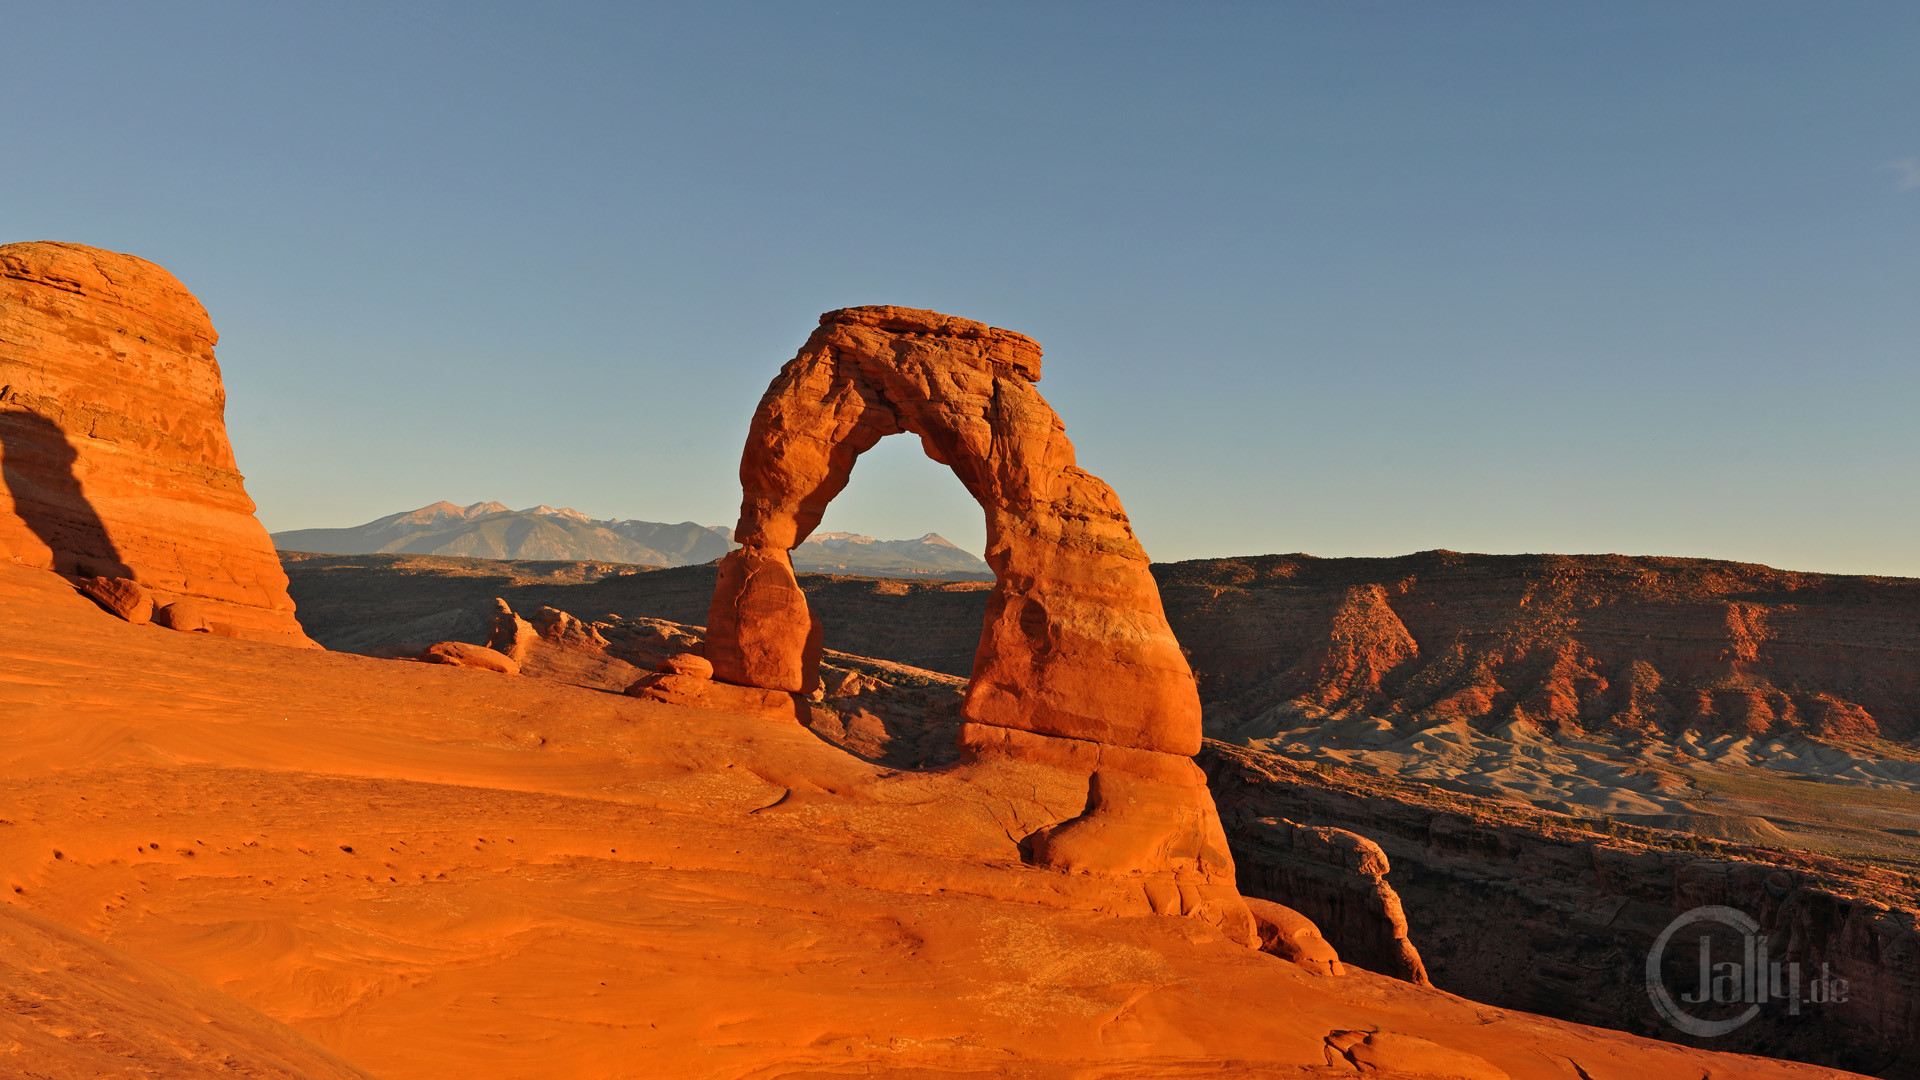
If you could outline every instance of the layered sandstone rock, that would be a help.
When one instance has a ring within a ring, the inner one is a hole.
[[[129,578],[109,577],[83,578],[75,584],[78,591],[101,606],[105,610],[137,625],[149,622],[154,614],[154,604],[151,596],[141,585]]]
[[[1386,879],[1392,867],[1379,844],[1350,830],[1302,825],[1281,818],[1259,818],[1242,825],[1239,838],[1254,857],[1240,868],[1248,893],[1281,898],[1317,929],[1323,926],[1346,958],[1369,970],[1421,985],[1431,985],[1423,960],[1410,938],[1407,919],[1399,896]]]
[[[887,435],[912,432],[934,460],[949,465],[986,512],[987,560],[997,574],[970,684],[967,715],[974,722],[1187,756],[1199,750],[1199,704],[1190,670],[1165,619],[1147,559],[1112,488],[1078,467],[1061,421],[1033,387],[1040,374],[1040,348],[1022,335],[931,312],[875,306],[829,312],[796,358],[785,366],[759,404],[742,458],[743,511],[733,537],[744,547],[726,558],[712,611],[709,656],[722,680],[793,690],[809,689],[804,660],[813,628],[786,554],[816,528],[827,504],[845,487],[857,457]]]
[[[129,626],[42,572],[0,563],[0,807],[0,911],[34,913],[46,929],[23,943],[0,916],[0,1077],[353,1075],[350,1069],[269,1068],[296,1049],[257,1018],[279,1018],[376,1076],[484,1080],[545,1076],[1405,1077],[1842,1079],[1829,1071],[1715,1054],[1530,1017],[1357,971],[1332,979],[1233,944],[1194,920],[1111,916],[1116,879],[1019,867],[1020,829],[1067,811],[1075,787],[1041,764],[903,771],[856,760],[794,725],[450,668],[228,644]],[[133,968],[59,930],[58,923],[143,963]]]
[[[1330,720],[1377,717],[1404,731],[1457,720],[1488,731],[1515,720],[1535,730],[1611,740],[1668,739],[1690,730],[1710,736],[1914,741],[1920,728],[1920,580],[1806,573],[1714,560],[1616,556],[1482,555],[1435,551],[1393,558],[1320,559],[1302,555],[1274,555],[1162,564],[1155,569],[1171,619],[1200,676],[1210,732],[1254,738]]]
[[[1262,950],[1290,961],[1317,974],[1342,976],[1346,973],[1335,948],[1326,940],[1316,924],[1296,910],[1269,900],[1247,897],[1246,901],[1258,931]]]
[[[1252,922],[1233,887],[1231,859],[1201,772],[1190,759],[1200,746],[1200,708],[1194,679],[1165,618],[1147,559],[1112,488],[1077,466],[1061,420],[1032,386],[1040,376],[1040,348],[1022,335],[930,311],[869,306],[831,312],[770,386],[754,416],[741,465],[743,508],[733,538],[744,546],[723,560],[708,620],[707,658],[720,682],[798,693],[815,689],[823,630],[797,584],[788,553],[818,526],[826,506],[845,486],[857,457],[887,435],[913,433],[933,459],[949,466],[986,512],[988,562],[996,575],[965,699],[962,744],[977,755],[1003,754],[1085,772],[1089,795],[1081,816],[1036,831],[1026,842],[1034,860],[1047,866],[1141,876],[1153,909],[1206,917],[1251,943]]]
[[[213,350],[218,336],[199,302],[164,269],[139,259],[76,245],[43,242],[0,245],[0,472],[0,557],[78,578],[129,578],[143,587],[161,609],[185,601],[196,628],[227,636],[313,647],[295,618],[286,576],[243,488],[224,426],[224,392]]]

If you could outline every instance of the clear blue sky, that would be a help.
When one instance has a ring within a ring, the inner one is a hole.
[[[1273,552],[1392,554],[1425,549],[1711,555],[1805,569],[1920,574],[1920,5],[1905,3],[1322,4],[113,5],[7,4],[0,12],[0,240],[63,239],[134,253],[166,265],[204,300],[221,332],[232,440],[270,529],[352,524],[442,498],[570,505],[594,515],[731,523],[739,448],[755,400],[825,309],[869,302],[931,307],[1031,333],[1048,350],[1043,383],[1089,469],[1114,484],[1156,559]],[[933,529],[977,547],[981,518],[955,479],[899,438],[871,453],[824,526],[899,537]]]

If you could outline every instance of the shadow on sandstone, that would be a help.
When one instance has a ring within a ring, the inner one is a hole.
[[[133,576],[73,470],[79,454],[58,424],[35,411],[0,407],[0,473],[18,519],[39,542],[52,550],[53,569],[67,576],[122,578]]]

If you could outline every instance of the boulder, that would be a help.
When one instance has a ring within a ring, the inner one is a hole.
[[[146,589],[131,579],[115,577],[80,578],[74,587],[105,610],[131,623],[141,625],[151,621],[154,611],[153,597]]]
[[[1247,897],[1246,902],[1259,936],[1262,950],[1318,974],[1339,976],[1346,973],[1334,947],[1323,937],[1318,927],[1310,919],[1291,908],[1264,899]]]
[[[1413,942],[1401,898],[1386,877],[1392,871],[1387,855],[1377,842],[1346,829],[1304,825],[1282,818],[1261,818],[1243,822],[1235,831],[1242,848],[1243,884],[1251,891],[1282,899],[1335,940],[1347,963],[1419,985],[1432,985],[1423,959]]]
[[[529,622],[535,634],[544,641],[557,647],[599,652],[604,652],[609,643],[595,627],[564,611],[544,605],[535,611]],[[496,604],[505,604],[497,599]]]
[[[666,672],[654,672],[634,681],[624,693],[639,699],[689,707],[750,715],[783,722],[803,723],[810,715],[804,698],[793,693],[772,689],[737,685],[689,675]]]
[[[510,674],[518,674],[521,666],[514,659],[490,647],[457,641],[443,641],[430,646],[421,654],[420,659],[424,662],[476,668]]]
[[[191,599],[182,599],[156,608],[151,619],[157,625],[184,632],[215,633],[214,613],[210,605]],[[226,636],[236,636],[229,632]]]
[[[703,656],[692,653],[678,653],[660,661],[656,668],[658,672],[685,676],[697,679],[712,679],[714,671],[713,665]]]
[[[202,615],[196,628],[218,634],[316,649],[298,623],[277,555],[244,489],[224,425],[224,389],[213,349],[218,337],[203,307],[169,272],[144,260],[78,245],[36,242],[0,246],[0,556],[15,562],[78,577],[132,579],[151,593],[157,605],[189,600]]]

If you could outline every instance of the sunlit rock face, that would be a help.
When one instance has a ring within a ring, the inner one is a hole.
[[[37,242],[0,245],[0,499],[0,557],[77,578],[127,579],[145,588],[163,626],[311,647],[295,616],[285,573],[242,485],[224,424],[225,394],[213,349],[218,337],[202,305],[167,270],[138,258],[71,244]]]
[[[1190,759],[1200,746],[1200,707],[1194,678],[1167,623],[1148,560],[1113,489],[1078,466],[1062,421],[1033,387],[1040,376],[1040,347],[1024,335],[929,311],[883,306],[829,311],[796,357],[776,376],[755,412],[741,464],[742,512],[733,538],[744,546],[724,560],[709,616],[706,655],[719,681],[798,693],[816,688],[821,630],[794,578],[789,552],[816,529],[829,502],[845,487],[858,456],[890,434],[916,434],[930,457],[950,467],[986,513],[987,560],[996,574],[965,700],[962,745],[975,756],[1004,756],[1076,770],[1089,776],[1084,814],[1033,832],[1026,847],[1035,863],[1121,875],[1144,874],[1155,909],[1205,915],[1252,941],[1252,923],[1232,884],[1232,862],[1203,777]]]
[[[729,558],[713,608],[712,626],[735,628],[708,643],[718,679],[790,690],[808,689],[812,676],[806,648],[811,626],[785,553],[810,536],[830,500],[844,488],[857,457],[885,436],[905,432],[919,436],[930,457],[951,467],[986,513],[989,561],[997,576],[972,674],[965,715],[977,723],[1187,756],[1200,747],[1199,705],[1193,677],[1166,622],[1147,559],[1112,488],[1078,467],[1062,421],[1033,387],[1040,374],[1040,348],[1025,336],[928,311],[870,306],[832,312],[769,388],[754,417],[741,467],[744,505],[735,537],[745,548]]]

